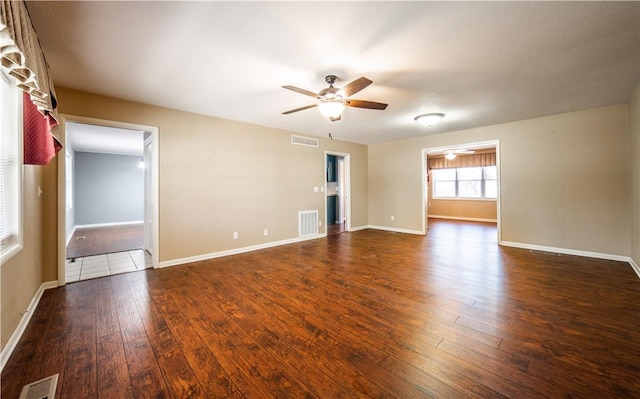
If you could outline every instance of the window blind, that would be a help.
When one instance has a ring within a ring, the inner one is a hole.
[[[20,140],[22,133],[21,129],[22,103],[22,91],[8,81],[4,74],[0,73],[0,189],[0,241],[3,255],[14,246],[20,243],[20,194],[22,161],[21,156]]]

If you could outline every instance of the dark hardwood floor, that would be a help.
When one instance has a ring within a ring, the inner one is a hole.
[[[345,232],[345,223],[335,223],[333,224],[328,224],[327,227],[327,235],[339,234]]]
[[[218,398],[622,398],[640,398],[640,279],[626,263],[497,247],[495,225],[432,220],[426,237],[370,230],[331,235],[326,238],[159,270],[148,270],[85,281],[46,291],[19,345],[2,372],[2,399],[17,398],[23,384],[60,372],[57,398],[201,397]]]
[[[142,249],[144,245],[144,224],[140,223],[132,224],[108,226],[96,227],[78,228],[71,238],[67,247],[67,259],[119,252]]]

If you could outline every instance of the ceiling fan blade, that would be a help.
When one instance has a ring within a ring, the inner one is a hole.
[[[329,118],[331,122],[339,121],[341,119],[341,115],[336,116],[338,117],[331,117]]]
[[[349,83],[338,91],[335,96],[342,96],[342,98],[347,98],[369,86],[373,82],[365,77],[361,77]]]
[[[384,110],[389,105],[387,104],[369,101],[359,100],[349,100],[345,102],[346,103],[344,104],[352,107],[363,108],[379,110]]]
[[[288,114],[294,113],[300,111],[315,107],[317,107],[317,104],[312,104],[314,105],[310,105],[294,109],[288,111],[282,112],[283,115]]]
[[[304,89],[299,88],[294,86],[287,85],[281,87],[283,88],[294,91],[298,93],[306,95],[312,97],[317,98],[318,96],[318,94],[314,93]]]

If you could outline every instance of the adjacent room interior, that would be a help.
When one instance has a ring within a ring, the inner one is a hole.
[[[640,262],[640,2],[46,2],[0,1],[0,172],[2,188],[0,202],[0,341],[1,397],[12,398],[38,390],[59,398],[137,397],[283,398],[634,397],[640,390],[639,368]]]
[[[65,271],[66,282],[71,282],[143,269],[151,267],[151,254],[145,224],[145,200],[149,195],[145,182],[149,180],[148,175],[152,173],[150,159],[144,160],[145,143],[152,138],[147,132],[72,122],[68,122],[66,126],[65,209],[66,254]]]

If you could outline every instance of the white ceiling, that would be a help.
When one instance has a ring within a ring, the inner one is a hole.
[[[144,132],[132,130],[100,126],[70,122],[66,122],[66,129],[67,139],[74,151],[142,156],[144,145]]]
[[[90,2],[27,2],[28,8],[57,86],[309,134],[367,144],[402,139],[627,102],[640,76],[640,2],[169,2]],[[339,87],[362,75],[375,82],[352,98],[389,103],[385,111],[347,108],[341,121],[331,123],[314,108],[284,116],[281,112],[314,103],[314,99],[280,87],[289,84],[315,92],[325,87],[324,75],[337,74]],[[447,115],[439,125],[426,129],[412,119],[425,112],[441,112]]]

